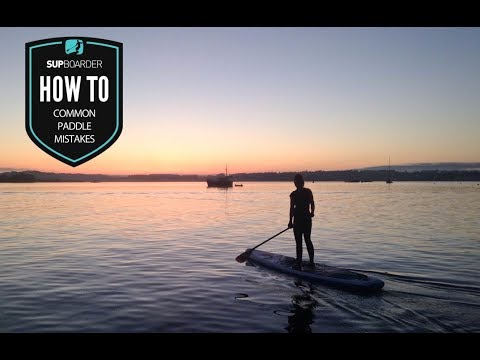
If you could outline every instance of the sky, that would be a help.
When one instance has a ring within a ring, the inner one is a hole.
[[[193,174],[215,174],[223,171],[226,163],[231,173],[268,171],[341,170],[388,164],[389,155],[393,164],[436,162],[480,162],[480,28],[141,28],[30,28],[0,28],[0,169],[34,170],[74,173],[137,174],[162,173]],[[118,140],[107,150],[88,162],[74,168],[59,161],[44,152],[31,141],[25,130],[24,54],[26,42],[53,37],[84,36],[108,39],[124,43],[123,131]]]

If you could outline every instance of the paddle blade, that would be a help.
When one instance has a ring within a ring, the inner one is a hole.
[[[235,260],[240,263],[244,263],[250,256],[252,252],[252,250],[250,249],[246,251],[238,256],[237,256]]]

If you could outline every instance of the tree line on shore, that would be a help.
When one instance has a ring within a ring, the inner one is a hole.
[[[480,170],[464,170],[460,171],[450,170],[397,171],[379,170],[340,170],[338,171],[300,171],[304,176],[306,182],[323,181],[365,182],[376,181],[385,181],[389,175],[393,181],[480,181]],[[195,182],[206,181],[207,176],[197,175],[159,174],[137,175],[118,175],[51,173],[35,171],[11,171],[0,173],[0,182],[26,183],[31,182]],[[234,181],[292,181],[297,172],[260,172],[256,173],[239,173],[231,175]]]

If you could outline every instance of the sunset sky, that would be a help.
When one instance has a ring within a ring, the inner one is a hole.
[[[425,162],[480,162],[480,28],[0,28],[0,169],[31,169],[43,171],[117,174],[143,173],[215,174],[222,171],[227,163],[231,172],[325,170],[360,168],[387,164],[390,155],[393,164]],[[26,42],[47,38],[75,35],[109,39],[124,43],[124,120],[122,136],[110,148],[92,160],[73,168],[44,153],[29,138],[25,130],[24,51]]]

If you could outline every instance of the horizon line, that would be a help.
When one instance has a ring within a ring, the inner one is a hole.
[[[98,172],[94,173],[70,172],[60,172],[30,169],[17,169],[6,167],[0,167],[0,174],[11,172],[38,172],[59,174],[82,175],[94,175],[117,176],[135,176],[158,175],[196,176],[204,176],[217,175],[221,173],[212,174],[203,173],[205,174],[185,173],[164,173],[160,172],[154,173],[126,173],[122,174],[116,173],[104,173]],[[345,171],[358,171],[379,170],[383,167],[387,168],[389,165],[377,165],[375,166],[370,166],[359,168],[349,168],[333,170],[324,170],[320,169],[314,170],[292,170],[276,171],[272,170],[266,171],[241,172],[235,173],[230,173],[232,176],[236,174],[250,174],[273,173],[303,173],[322,172]],[[477,166],[479,169],[471,169],[477,171],[480,169],[480,162],[423,162],[421,163],[407,163],[394,165],[390,165],[390,167],[426,166],[430,166],[441,165],[445,166],[450,165],[464,165]],[[458,170],[462,172],[466,170]],[[395,172],[395,169],[391,170]]]

